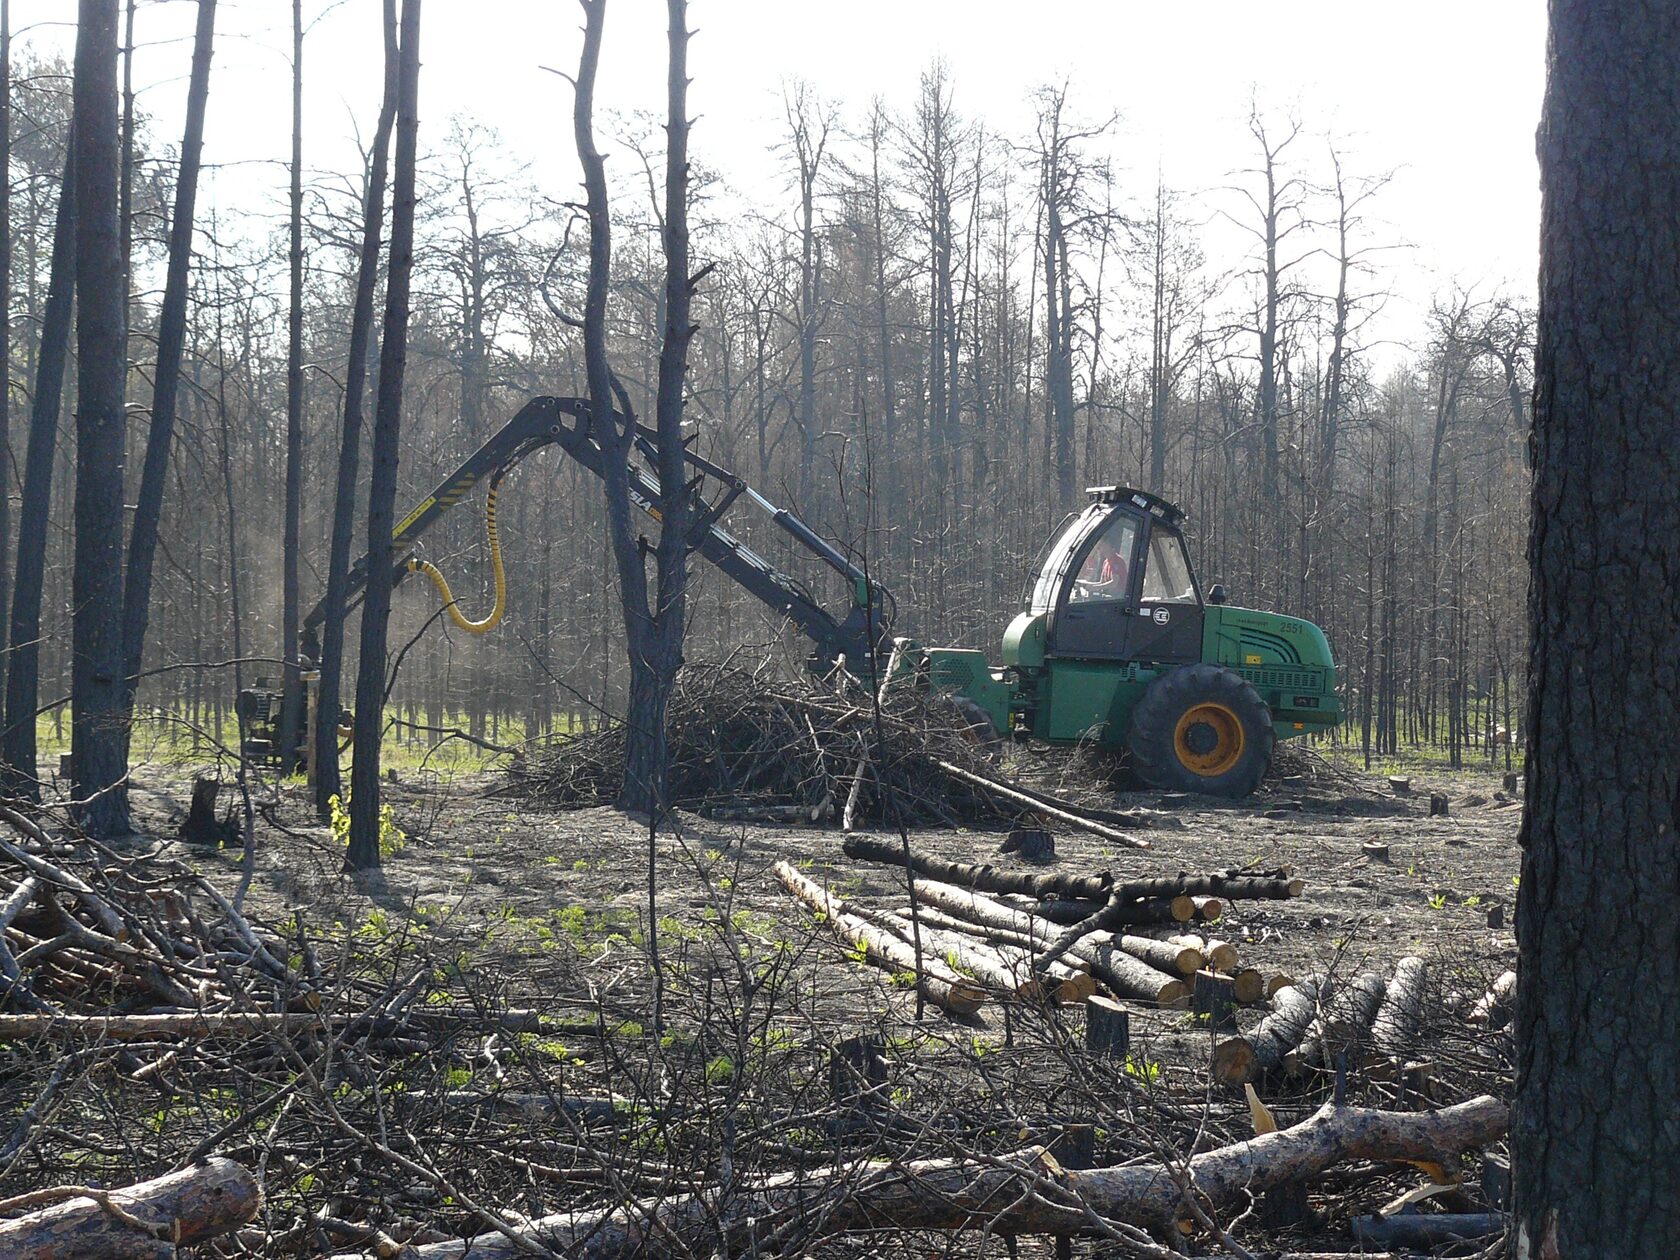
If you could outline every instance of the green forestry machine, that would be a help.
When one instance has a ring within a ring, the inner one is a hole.
[[[1097,746],[1125,752],[1137,773],[1153,787],[1241,798],[1264,778],[1276,740],[1329,729],[1341,719],[1333,663],[1324,632],[1304,619],[1227,606],[1219,585],[1204,597],[1184,544],[1182,511],[1151,493],[1117,487],[1092,488],[1088,506],[1066,519],[1046,544],[1003,639],[1001,667],[975,649],[931,648],[892,635],[893,596],[836,547],[729,471],[689,450],[694,502],[690,546],[812,641],[812,670],[846,669],[860,678],[949,696],[978,735]],[[585,399],[534,398],[402,520],[395,530],[395,579],[420,571],[435,583],[455,624],[481,634],[499,621],[506,602],[494,508],[496,489],[515,463],[554,444],[599,477],[605,465]],[[417,554],[420,536],[480,481],[488,482],[487,531],[496,578],[496,608],[482,620],[470,621],[457,608],[441,574]],[[290,767],[309,763],[314,697],[289,696],[261,681],[238,697],[244,751],[252,760]],[[798,580],[780,571],[723,526],[722,518],[743,497],[846,582],[850,605],[837,616]],[[630,499],[657,522],[653,434],[644,428],[636,435]],[[295,686],[308,688],[325,601],[305,618],[304,651]],[[289,702],[306,717],[290,757],[282,755],[281,716]],[[366,556],[351,569],[350,600],[358,601],[366,582]]]

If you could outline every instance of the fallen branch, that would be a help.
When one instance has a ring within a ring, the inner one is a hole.
[[[1327,1106],[1296,1126],[1193,1156],[1180,1168],[1140,1165],[1084,1170],[1062,1168],[1037,1147],[997,1160],[932,1159],[885,1166],[864,1161],[782,1174],[724,1197],[712,1191],[644,1200],[618,1208],[563,1212],[533,1221],[518,1232],[523,1237],[578,1260],[712,1253],[721,1237],[745,1252],[784,1228],[803,1242],[860,1229],[983,1230],[996,1234],[1079,1234],[1106,1220],[1167,1231],[1187,1213],[1183,1194],[1191,1188],[1205,1211],[1224,1212],[1276,1187],[1305,1180],[1349,1160],[1450,1162],[1465,1151],[1490,1145],[1507,1131],[1507,1105],[1484,1096],[1436,1111],[1416,1113]],[[417,1260],[512,1260],[522,1253],[501,1233],[413,1248]],[[334,1260],[371,1260],[365,1253],[343,1253]]]

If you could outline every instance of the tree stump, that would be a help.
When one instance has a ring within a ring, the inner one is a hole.
[[[1411,790],[1411,782],[1409,777],[1397,776],[1389,776],[1388,782],[1394,794],[1402,796],[1409,795]]]
[[[1448,796],[1443,793],[1432,793],[1430,799],[1430,817],[1446,817],[1450,815],[1450,805]]]
[[[1107,998],[1095,995],[1086,999],[1086,1049],[1093,1053],[1123,1059],[1129,1052],[1129,1012],[1122,1006]]]
[[[878,1109],[882,1104],[881,1089],[887,1081],[887,1067],[884,1057],[884,1043],[878,1035],[861,1034],[841,1039],[831,1048],[829,1059],[829,1080],[833,1101],[842,1107],[868,1111]]]
[[[1020,827],[1010,830],[998,852],[1005,854],[1015,854],[1028,862],[1046,862],[1054,860],[1056,856],[1054,836],[1048,829]]]
[[[1197,972],[1191,994],[1191,1006],[1194,1013],[1207,1018],[1210,1027],[1217,1029],[1235,1029],[1237,1025],[1235,1014],[1237,1002],[1233,977],[1205,970]]]
[[[1503,785],[1504,791],[1514,796],[1519,791],[1519,777],[1517,773],[1513,772],[1506,772],[1503,778]]]
[[[188,814],[178,831],[178,838],[186,843],[218,848],[238,840],[237,827],[231,818],[224,820],[218,819],[216,810],[220,786],[219,779],[207,776],[196,776],[193,783]]]

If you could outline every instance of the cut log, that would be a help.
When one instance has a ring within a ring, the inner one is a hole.
[[[1279,991],[1296,983],[1296,978],[1285,973],[1276,973],[1266,979],[1265,988],[1266,997],[1269,999],[1275,996]]]
[[[1285,874],[1251,875],[1237,871],[1199,875],[1188,874],[1119,882],[1107,873],[1089,876],[1004,870],[990,865],[954,862],[912,850],[908,861],[913,872],[927,878],[991,892],[1023,894],[1046,899],[1062,898],[1103,903],[1113,898],[1129,901],[1186,896],[1209,896],[1227,899],[1285,899],[1302,895],[1305,881]],[[842,851],[854,859],[902,867],[906,864],[904,850],[896,843],[856,835],[846,838]]]
[[[1171,1230],[1182,1212],[1181,1171],[1146,1163],[1094,1169],[1048,1168],[1040,1147],[1010,1158],[934,1159],[874,1166],[865,1159],[773,1176],[721,1200],[713,1193],[661,1196],[620,1207],[557,1213],[520,1226],[522,1237],[578,1260],[680,1255],[712,1246],[722,1231],[740,1238],[769,1236],[784,1221],[819,1222],[823,1236],[863,1229],[981,1230],[1000,1235],[1077,1233],[1089,1228],[1091,1214],[1151,1229]],[[1438,1111],[1412,1113],[1326,1106],[1298,1125],[1188,1158],[1188,1183],[1216,1216],[1280,1185],[1314,1178],[1334,1165],[1353,1160],[1451,1162],[1464,1151],[1485,1147],[1505,1134],[1507,1104],[1486,1095]],[[529,1251],[499,1232],[413,1248],[415,1260],[514,1260]],[[1050,1175],[1078,1207],[1058,1203],[1033,1188]],[[347,1253],[334,1260],[374,1260],[368,1253]]]
[[[253,1175],[241,1165],[218,1156],[154,1179],[108,1192],[76,1187],[41,1191],[6,1201],[13,1210],[62,1196],[62,1201],[10,1220],[0,1221],[0,1254],[12,1260],[116,1260],[173,1255],[175,1244],[188,1245],[231,1232],[255,1218],[262,1204],[262,1193]]]
[[[1236,946],[1224,941],[1208,937],[1204,951],[1210,967],[1214,970],[1224,974],[1234,973],[1239,967],[1239,953]]]
[[[1506,1219],[1501,1213],[1433,1213],[1407,1212],[1388,1217],[1376,1216],[1354,1217],[1350,1223],[1356,1241],[1388,1246],[1430,1248],[1450,1242],[1479,1239],[1505,1231]]]
[[[1386,982],[1379,973],[1368,972],[1356,975],[1351,981],[1337,983],[1335,990],[1304,1038],[1297,1056],[1296,1065],[1299,1070],[1333,1066],[1334,1055],[1366,1041],[1386,992]]]
[[[843,941],[864,951],[866,957],[877,965],[916,975],[919,990],[930,1001],[953,1014],[968,1015],[979,1009],[987,996],[983,987],[951,970],[925,950],[922,954],[919,969],[915,947],[908,941],[850,911],[845,900],[824,890],[785,861],[778,861],[773,869],[778,879],[793,896],[824,917],[830,930]]]
[[[1245,1036],[1222,1041],[1215,1046],[1212,1058],[1212,1071],[1215,1079],[1226,1085],[1238,1086],[1275,1072],[1283,1066],[1286,1056],[1298,1047],[1317,1012],[1319,985],[1309,980],[1280,990],[1274,999],[1274,1010]]]
[[[1515,970],[1506,970],[1493,981],[1489,989],[1475,1004],[1467,1017],[1470,1022],[1488,1025],[1491,1029],[1499,1029],[1509,1022],[1515,995],[1517,978]]]
[[[1042,976],[1034,972],[1032,951],[1011,944],[989,945],[971,935],[923,920],[924,946],[960,973],[964,973],[1000,995],[1030,1002],[1053,1001],[1063,1003],[1082,1002],[1095,991],[1096,983],[1087,973],[1060,963],[1053,966]],[[895,912],[888,916],[889,924],[899,936],[907,936],[913,930],[909,916]]]
[[[1204,966],[1205,960],[1199,947],[1125,934],[1113,936],[1112,942],[1126,953],[1165,973],[1191,977]]]
[[[1239,969],[1232,973],[1232,991],[1235,999],[1240,1005],[1250,1006],[1261,1002],[1266,996],[1264,975],[1257,969],[1250,967]]]
[[[1428,969],[1422,959],[1408,956],[1398,961],[1372,1025],[1372,1040],[1375,1050],[1384,1057],[1395,1060],[1404,1060],[1418,1037],[1422,1022]]]
[[[954,862],[912,850],[907,858],[900,844],[853,834],[844,841],[843,852],[853,859],[903,868],[907,864],[914,873],[938,881],[999,893],[1017,893],[1043,898],[1061,897],[1106,902],[1113,881],[1108,875],[1079,876],[1057,872],[1033,873],[999,868],[991,865]]]
[[[1194,916],[1196,920],[1210,923],[1219,920],[1223,915],[1224,903],[1220,898],[1211,896],[1194,896],[1192,899],[1195,911]]]

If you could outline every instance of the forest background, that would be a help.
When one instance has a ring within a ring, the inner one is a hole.
[[[1539,6],[1293,7],[1285,17],[1226,4],[1189,12],[1068,3],[1029,22],[1007,6],[966,6],[960,28],[933,6],[850,6],[841,22],[813,6],[727,4],[694,9],[694,260],[715,266],[696,296],[688,414],[700,449],[859,554],[898,596],[900,630],[924,641],[994,647],[1039,544],[1090,483],[1156,488],[1190,510],[1197,565],[1240,603],[1300,613],[1325,625],[1342,665],[1350,723],[1338,736],[1373,757],[1421,746],[1448,756],[1505,755],[1521,733],[1532,299],[1538,196],[1532,153],[1543,17]],[[585,393],[575,328],[584,265],[567,84],[546,68],[576,64],[577,18],[567,5],[436,5],[430,15],[421,106],[422,185],[398,507],[402,512],[531,395]],[[177,446],[164,512],[147,666],[278,653],[284,497],[290,5],[226,8],[211,86]],[[511,607],[506,627],[479,641],[440,625],[430,587],[408,583],[395,604],[393,648],[431,626],[405,658],[391,697],[408,721],[507,742],[622,711],[623,657],[599,490],[556,452],[522,465],[503,496]],[[322,589],[367,144],[380,92],[377,4],[305,6],[305,424],[300,565],[305,609]],[[617,222],[611,353],[641,411],[648,405],[662,316],[654,170],[660,169],[661,12],[625,5],[600,76]],[[35,367],[69,110],[69,6],[13,3],[13,415]],[[147,398],[194,5],[155,0],[135,8],[130,397]],[[74,389],[62,409],[42,633],[42,701],[69,693],[69,488],[74,455]],[[776,639],[774,621],[716,574],[701,572],[687,656],[700,660]],[[482,518],[468,503],[424,542],[471,613],[491,602]],[[140,699],[214,731],[230,718],[230,679],[192,669],[147,679]],[[742,525],[750,543],[798,570],[774,538]],[[130,477],[138,477],[143,412],[130,435]],[[17,426],[4,479],[18,493]]]

